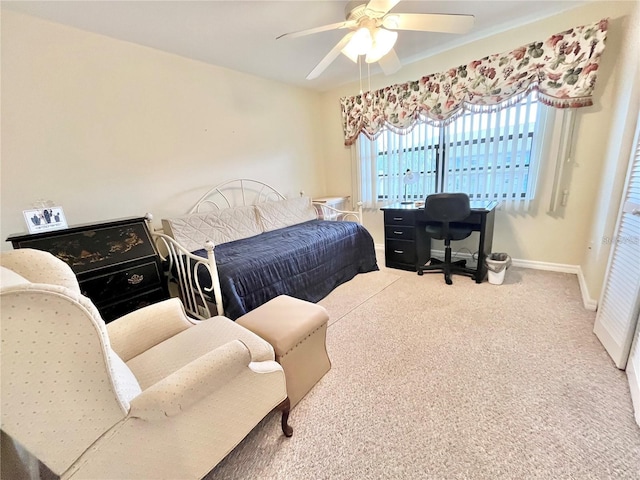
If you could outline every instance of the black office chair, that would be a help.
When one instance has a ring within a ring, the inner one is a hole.
[[[470,216],[470,203],[468,195],[464,193],[439,193],[427,196],[424,208],[424,213],[427,223],[425,229],[429,237],[444,241],[445,249],[445,256],[444,261],[435,258],[431,258],[428,265],[418,266],[417,273],[422,276],[424,272],[443,272],[448,285],[452,285],[451,274],[460,274],[475,277],[475,270],[466,268],[466,260],[451,261],[451,248],[450,244],[452,240],[461,240],[470,236],[473,231],[470,227],[455,225],[455,222],[459,222]]]

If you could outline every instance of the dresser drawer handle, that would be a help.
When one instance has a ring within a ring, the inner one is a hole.
[[[393,219],[396,221],[402,221],[405,219],[402,217],[394,217]]]
[[[403,235],[404,232],[400,231],[394,231],[393,233],[397,235]]]
[[[134,285],[136,285],[140,283],[144,280],[144,276],[142,275],[134,274],[127,280],[129,284]]]
[[[394,253],[401,254],[405,253],[404,252],[403,250],[394,250]]]

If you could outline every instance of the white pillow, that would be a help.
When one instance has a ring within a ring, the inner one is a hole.
[[[297,224],[317,218],[317,212],[309,197],[297,197],[289,199],[262,203],[255,206],[260,221],[265,232]]]
[[[261,225],[257,218],[254,206],[238,206],[215,211],[200,213],[169,219],[163,219],[162,223],[164,232],[174,238],[177,242],[190,251],[203,249],[206,241],[211,240],[217,245],[236,240],[253,236],[262,233]]]

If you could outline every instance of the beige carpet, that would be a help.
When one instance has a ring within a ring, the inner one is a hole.
[[[328,323],[330,325],[338,321],[353,310],[401,278],[394,270],[385,268],[381,271],[365,273],[357,275],[350,281],[336,288],[333,292],[318,303],[327,309],[330,319]]]
[[[380,272],[360,275],[322,301],[338,318],[328,328],[327,344],[333,368],[293,410],[290,421],[295,433],[289,440],[281,435],[278,415],[270,415],[208,475],[210,479],[640,479],[640,429],[634,421],[626,374],[616,369],[592,332],[595,314],[583,308],[576,275],[510,268],[503,285],[477,284],[467,277],[454,277],[454,285],[446,286],[441,275],[432,274],[419,277],[414,273],[382,268]]]

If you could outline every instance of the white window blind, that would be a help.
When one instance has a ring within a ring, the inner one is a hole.
[[[499,200],[505,203],[531,199],[535,193],[536,161],[534,139],[539,106],[531,94],[522,102],[511,107],[488,113],[466,113],[444,129],[443,181],[442,188],[438,191],[453,192],[465,192],[473,199]]]
[[[408,134],[397,134],[387,130],[372,141],[361,135],[356,147],[357,177],[360,183],[358,190],[365,207],[375,208],[388,203],[423,200],[428,194],[439,192],[465,192],[473,199],[498,200],[508,207],[527,208],[530,200],[534,198],[539,167],[546,107],[538,103],[534,92],[519,103],[489,113],[467,112],[447,126],[439,127],[421,122]]]

